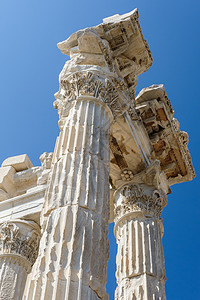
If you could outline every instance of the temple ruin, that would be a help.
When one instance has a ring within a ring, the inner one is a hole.
[[[180,130],[178,120],[174,118],[174,112],[166,91],[163,85],[153,85],[144,89],[136,96],[136,87],[139,75],[148,70],[152,63],[152,56],[147,43],[143,36],[138,19],[138,9],[124,15],[117,15],[104,19],[102,24],[76,32],[57,46],[62,53],[70,56],[59,75],[59,90],[55,95],[54,107],[58,110],[60,131],[53,153],[44,153],[40,156],[41,166],[34,167],[26,154],[7,158],[0,168],[0,300],[88,300],[109,299],[106,291],[107,273],[107,264],[109,257],[108,224],[115,222],[114,232],[118,246],[116,261],[117,269],[117,288],[115,292],[115,300],[165,300],[165,264],[162,244],[163,228],[161,214],[163,209],[167,204],[167,194],[171,193],[170,185],[192,180],[195,176],[188,148],[188,134]]]

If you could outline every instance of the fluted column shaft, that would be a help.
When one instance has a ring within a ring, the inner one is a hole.
[[[159,191],[143,184],[140,185],[131,183],[124,186],[116,192],[115,205],[115,234],[118,246],[117,260],[117,269],[116,274],[118,286],[115,295],[115,300],[130,300],[134,299],[141,300],[162,300],[166,299],[164,286],[166,278],[165,274],[164,257],[162,243],[162,222],[159,216],[162,210],[165,200]]]
[[[38,226],[34,222],[18,220],[14,220],[12,221],[6,222],[0,225],[0,300],[18,300],[22,299],[26,281],[28,273],[31,271],[31,268],[37,256],[38,251],[39,239],[39,230]]]
[[[54,151],[54,160],[46,195],[44,209],[45,226],[43,235],[41,240],[39,256],[33,269],[32,275],[27,287],[26,299],[75,299],[103,299],[107,298],[106,289],[106,271],[109,254],[108,233],[109,205],[109,143],[110,113],[105,104],[92,97],[80,97],[74,101],[65,120]]]
[[[3,300],[14,299],[22,299],[23,294],[27,276],[30,271],[30,265],[20,259],[21,258],[10,256],[4,256],[0,258],[0,299]]]

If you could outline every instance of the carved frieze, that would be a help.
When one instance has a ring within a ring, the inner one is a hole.
[[[0,225],[0,256],[2,255],[11,254],[23,257],[25,259],[32,265],[33,265],[37,257],[38,253],[39,242],[40,238],[39,233],[28,225],[28,229],[27,227],[26,229],[27,225],[25,222],[19,223],[20,222],[13,223],[15,222],[6,222]]]
[[[100,24],[94,27],[85,29],[80,31],[75,34],[71,35],[68,39],[58,44],[58,47],[64,55],[65,54],[70,55],[70,53],[73,49],[77,50],[77,48],[82,50],[83,53],[86,47],[82,48],[82,37],[90,31],[94,34],[96,34],[96,40],[102,40],[105,47],[105,40],[109,46],[112,58],[112,59],[116,58],[120,60],[116,63],[119,65],[119,71],[123,73],[122,76],[123,77],[125,68],[126,70],[126,75],[132,73],[133,69],[128,72],[127,71],[130,63],[131,67],[134,62],[137,66],[137,75],[141,74],[149,69],[153,61],[151,52],[147,43],[143,36],[141,28],[139,22],[139,14],[137,8],[127,14],[123,15],[116,15],[103,19],[103,23]],[[94,54],[101,53],[99,46],[101,49],[101,45],[94,48],[87,48],[87,52],[91,54],[92,50]]]
[[[136,98],[136,108],[140,114],[142,120],[150,139],[153,150],[151,156],[152,159],[156,159],[160,161],[161,170],[165,172],[170,185],[173,184],[190,180],[196,176],[193,168],[190,154],[187,146],[188,144],[188,134],[185,132],[181,132],[179,128],[179,122],[175,119],[173,117],[174,112],[163,85],[154,85],[142,90]]]

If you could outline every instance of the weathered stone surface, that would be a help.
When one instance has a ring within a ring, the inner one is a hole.
[[[52,161],[53,153],[49,153],[45,152],[40,156],[40,160],[42,165],[41,172],[39,173],[38,174],[37,184],[39,185],[43,185],[46,184],[48,179],[51,167]]]
[[[0,300],[11,300],[22,299],[27,275],[31,271],[31,267],[35,261],[37,256],[40,236],[40,230],[36,223],[28,221],[16,220],[12,220],[0,224]]]
[[[46,186],[38,186],[36,190],[36,188],[28,191],[29,192],[18,196],[6,199],[6,201],[4,201],[0,202],[0,223],[14,219],[21,219],[32,220],[35,222],[39,225],[40,223],[40,216],[44,200],[44,196],[46,188]]]
[[[26,299],[46,298],[51,292],[54,299],[87,299],[86,295],[92,299],[106,298],[106,268],[109,254],[108,235],[109,203],[109,126],[111,116],[109,110],[94,98],[81,97],[73,105],[63,125],[55,150],[54,163],[51,170],[42,214],[43,222],[43,235],[41,240],[39,256],[37,261],[33,268],[32,275],[28,283]]]
[[[1,201],[0,204],[0,299],[5,300],[18,299],[22,299],[28,272],[29,273],[38,253],[40,234],[40,229],[38,225],[40,224],[40,215],[42,208],[46,186],[45,184],[37,186],[37,178],[42,172],[43,168],[39,167],[33,168],[31,164],[28,163],[27,156],[21,155],[19,160],[7,159],[8,164],[24,165],[25,170],[16,172],[16,169],[12,166],[5,166],[0,168],[0,187],[1,185],[0,196]],[[32,168],[27,169],[28,165]]]
[[[26,154],[4,160],[0,171],[0,299],[15,299],[34,300],[52,299],[57,300],[86,300],[109,299],[106,290],[106,270],[109,253],[108,236],[108,223],[115,221],[115,234],[118,245],[116,278],[118,286],[114,298],[119,300],[140,299],[165,299],[165,272],[162,242],[163,228],[161,214],[167,203],[167,196],[171,191],[169,185],[193,179],[195,175],[187,145],[188,141],[188,134],[180,131],[178,121],[173,118],[173,110],[163,85],[156,85],[143,89],[135,100],[135,92],[138,76],[151,66],[152,58],[149,48],[143,37],[138,20],[138,9],[124,15],[117,15],[104,19],[102,24],[76,32],[65,41],[58,44],[59,50],[70,56],[59,76],[59,90],[55,95],[54,107],[58,110],[60,132],[53,153],[44,153],[40,156],[41,167],[33,167]],[[42,236],[38,253],[40,230],[32,225],[37,223],[41,225]],[[23,294],[26,277],[26,288]]]
[[[16,170],[16,172],[22,171],[33,167],[33,165],[30,160],[28,156],[25,154],[21,155],[15,156],[14,157],[10,157],[3,161],[2,166],[2,167],[11,166]]]
[[[108,21],[98,26],[80,31],[58,45],[62,52],[70,55],[71,60],[67,61],[59,77],[60,87],[59,92],[55,94],[56,100],[53,105],[58,109],[59,117],[60,134],[55,147],[41,219],[43,226],[43,235],[41,240],[39,256],[28,280],[25,295],[27,299],[44,299],[52,295],[53,299],[103,299],[107,298],[105,286],[106,282],[106,268],[109,250],[108,244],[109,200],[109,173],[110,151],[109,147],[110,139],[110,123],[119,118],[129,109],[134,95],[138,75],[150,67],[152,61],[148,46],[144,40],[139,26],[137,10],[131,13],[116,19],[112,22]]]
[[[0,201],[12,198],[25,193],[32,188],[37,187],[37,180],[44,168],[42,167],[32,167],[32,164],[29,159],[27,155],[23,155],[8,158],[2,163],[2,167],[0,167]]]
[[[15,193],[15,189],[14,180],[13,178],[16,171],[15,170],[12,166],[8,166],[4,167],[0,167],[0,189],[2,190],[1,195],[2,198],[0,199],[4,200],[10,196],[6,196],[8,195],[11,195]]]
[[[137,184],[133,182],[124,185],[115,192],[114,206],[115,234],[118,245],[117,261],[117,270],[116,274],[118,286],[115,295],[115,299],[166,299],[164,286],[166,278],[165,274],[164,257],[161,238],[163,229],[160,217],[163,207],[167,204],[166,197],[161,190],[156,190],[152,187],[142,184]]]
[[[166,92],[163,85],[154,85],[143,89],[136,98],[136,107],[140,113],[151,142],[153,149],[151,156],[152,159],[158,159],[160,162],[161,170],[163,170],[167,178],[170,185],[191,180],[195,177],[195,174],[188,148],[188,143],[189,141],[187,133],[179,130],[179,122],[173,117],[174,113],[171,103],[167,96]]]

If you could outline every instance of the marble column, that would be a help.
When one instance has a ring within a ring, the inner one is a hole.
[[[68,77],[62,84],[62,88],[56,96],[56,106],[59,110],[60,118],[59,122],[61,130],[54,152],[52,167],[45,199],[43,214],[44,225],[44,232],[41,240],[39,256],[34,266],[30,281],[28,285],[25,299],[73,299],[107,299],[106,286],[106,272],[109,255],[108,230],[109,214],[109,175],[110,153],[109,145],[110,133],[110,127],[116,107],[116,92],[114,86],[101,72],[78,72]]]
[[[163,228],[162,221],[160,217],[163,208],[167,203],[166,197],[163,192],[145,184],[138,184],[131,182],[120,187],[115,193],[114,213],[115,215],[115,234],[118,246],[117,259],[117,269],[116,274],[118,286],[115,293],[115,300],[130,300],[134,299],[149,300],[166,299],[164,286],[166,278],[165,274],[164,257],[162,243]]]
[[[18,220],[13,220],[4,223],[0,225],[0,300],[18,300],[22,299],[27,276],[31,269],[36,259],[38,252],[40,233],[39,226],[35,223],[30,221]]]

